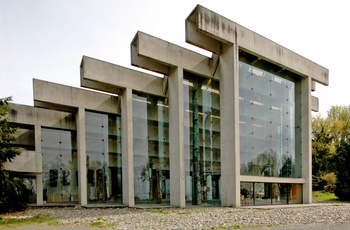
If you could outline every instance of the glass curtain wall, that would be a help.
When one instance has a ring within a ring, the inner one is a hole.
[[[185,187],[186,197],[186,201],[196,205],[203,203],[219,204],[220,200],[220,184],[221,170],[220,147],[220,98],[219,83],[213,79],[204,78],[185,72],[183,85],[184,95],[184,134],[185,156],[185,178],[186,182]]]
[[[240,62],[239,68],[240,132],[240,143],[241,175],[247,175],[269,177],[296,177],[295,166],[295,84],[294,82],[245,63]],[[279,204],[301,203],[301,185],[297,184],[257,183],[241,183],[241,205],[248,205]]]
[[[134,191],[135,203],[139,204],[156,203],[170,203],[170,183],[169,160],[169,110],[167,98],[163,98],[134,92],[133,97],[133,108],[134,158]]]
[[[87,187],[88,203],[96,203],[114,202],[118,203],[122,202],[122,169],[121,146],[121,128],[120,117],[116,115],[110,115],[87,111],[86,112],[86,143],[87,165]]]
[[[49,203],[72,202],[78,201],[77,167],[77,153],[74,149],[76,141],[75,135],[72,131],[42,128],[42,144],[43,176],[43,201]]]
[[[240,143],[241,175],[265,176],[270,177],[295,177],[295,83],[291,81],[244,63],[240,62],[239,68],[240,126]]]

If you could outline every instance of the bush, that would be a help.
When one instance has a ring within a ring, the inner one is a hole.
[[[322,180],[326,181],[327,184],[324,186],[324,190],[327,192],[333,193],[335,189],[336,185],[335,187],[336,181],[336,176],[333,172],[322,176],[321,177]]]
[[[21,211],[25,210],[27,206],[26,199],[29,193],[28,189],[25,185],[20,179],[16,177],[12,177],[9,173],[4,171],[0,171],[0,213],[4,213],[17,211]]]

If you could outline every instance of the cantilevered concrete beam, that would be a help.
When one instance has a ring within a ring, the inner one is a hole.
[[[176,67],[180,67],[187,71],[206,77],[211,78],[215,72],[213,70],[217,65],[217,58],[213,59],[189,50],[141,32],[137,32],[137,33],[131,44],[131,61],[132,65],[136,66],[162,74],[169,75],[169,68]]]
[[[144,92],[153,95],[164,96],[163,91],[163,78],[162,78],[145,73],[123,67],[89,57],[83,56],[80,68],[81,70],[81,86],[84,87],[103,91],[117,94],[121,94],[126,88],[131,88],[134,90]]]
[[[251,53],[277,65],[303,76],[308,76],[318,83],[325,85],[329,85],[329,71],[325,68],[266,38],[220,15],[202,6],[198,5],[192,13],[188,17],[186,21],[186,41],[192,44],[218,54],[221,52],[220,43],[229,44],[237,44],[241,49]]]
[[[118,97],[90,91],[58,84],[40,80],[34,79],[33,81],[34,101],[34,105],[37,107],[47,108],[56,110],[67,111],[75,111],[83,104],[85,109],[104,112],[117,114],[119,110],[120,111],[118,103]]]

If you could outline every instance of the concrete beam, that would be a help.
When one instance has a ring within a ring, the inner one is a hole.
[[[270,177],[252,176],[245,176],[241,175],[240,177],[240,181],[243,182],[255,182],[259,181],[259,183],[286,183],[301,184],[305,184],[305,182],[306,182],[304,178],[290,178],[274,177]]]
[[[187,42],[216,53],[220,52],[219,46],[218,42],[225,44],[237,44],[241,49],[251,53],[277,65],[303,76],[308,76],[318,83],[325,85],[329,85],[329,70],[282,46],[246,28],[214,12],[199,5],[193,11],[189,16],[186,21],[187,26],[186,33],[188,33],[186,36]]]
[[[132,65],[136,66],[160,73],[162,74],[169,75],[170,68],[180,67],[189,72],[195,73],[202,76],[207,77],[212,77],[212,65],[216,64],[216,62],[211,60],[211,58],[205,56],[184,48],[171,43],[149,35],[142,32],[138,32],[133,40],[131,44],[131,58]]]
[[[36,125],[62,129],[71,130],[76,130],[75,121],[75,117],[72,113],[68,112],[58,111],[47,109],[39,108],[31,106],[15,104],[10,104],[10,121],[14,123],[32,125]]]
[[[121,94],[125,88],[131,88],[138,91],[160,96],[164,96],[162,88],[163,84],[163,78],[162,78],[145,73],[130,69],[120,66],[85,56],[84,55],[80,66],[81,72],[81,86],[84,87],[103,91],[117,94]]]
[[[8,170],[19,172],[21,172],[30,173],[34,175],[43,173],[42,172],[42,159],[41,152],[31,151],[22,151],[20,155],[16,156],[12,161],[13,162],[5,162],[4,164],[4,168]]]
[[[85,109],[110,113],[117,114],[119,110],[118,105],[118,97],[76,88],[58,84],[40,80],[35,79],[33,80],[34,102],[34,106],[39,107],[64,111],[75,111],[83,104]]]

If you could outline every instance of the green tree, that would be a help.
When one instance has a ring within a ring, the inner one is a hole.
[[[330,110],[328,112],[328,118],[333,120],[332,121],[333,125],[332,126],[332,138],[335,148],[339,148],[342,143],[342,141],[346,141],[347,143],[349,141],[350,119],[350,106],[332,106]]]
[[[20,150],[12,146],[11,142],[15,141],[14,135],[16,132],[16,128],[10,125],[8,114],[9,112],[9,102],[11,101],[11,97],[0,99],[0,213],[22,210],[26,208],[25,196],[26,192],[26,187],[20,179],[15,177],[8,171],[4,170],[3,166],[5,162],[10,161],[18,155],[20,154]]]
[[[333,135],[333,131],[334,127],[333,123],[333,119],[329,117],[325,118],[320,115],[318,115],[312,118],[312,172],[313,176],[318,178],[326,174],[334,171],[334,161],[336,150],[333,141],[334,136]]]
[[[337,179],[334,194],[342,200],[350,200],[350,147],[350,143],[347,141],[343,140],[340,144],[339,148],[337,150],[336,171],[337,175]]]

